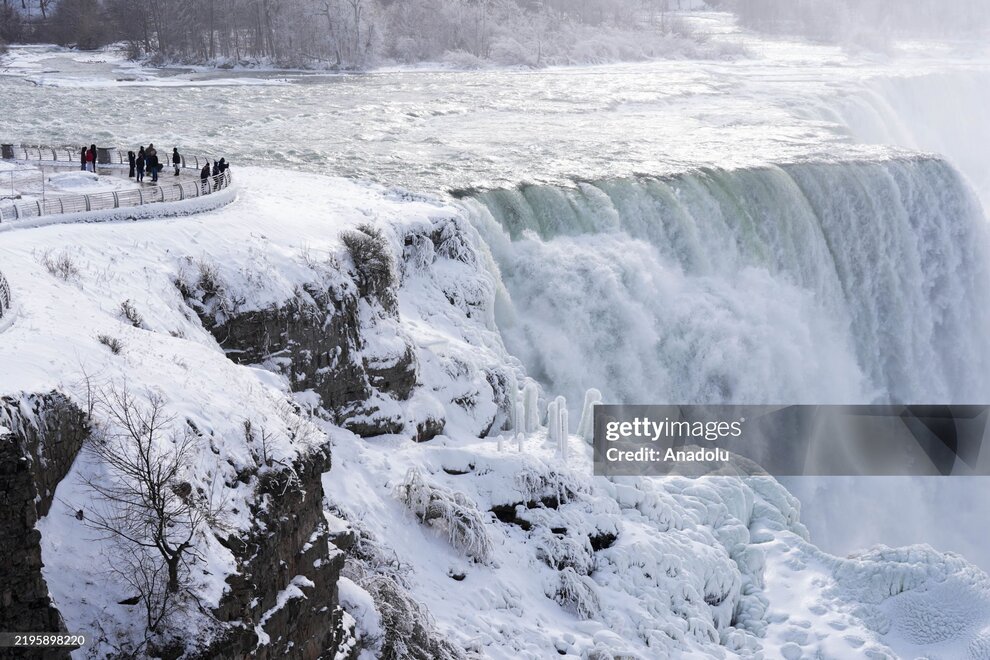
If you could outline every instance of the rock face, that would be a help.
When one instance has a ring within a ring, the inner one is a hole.
[[[267,309],[240,311],[238,301],[230,296],[216,274],[201,264],[192,281],[178,280],[177,287],[231,360],[239,364],[261,365],[285,375],[295,391],[312,390],[321,397],[323,407],[335,417],[334,422],[364,437],[401,432],[432,437],[438,433],[436,419],[429,428],[406,428],[403,419],[388,402],[408,401],[417,383],[418,364],[413,346],[401,329],[396,297],[397,277],[382,236],[370,229],[350,231],[349,243],[355,271],[349,277],[336,271],[336,278],[311,282],[297,289],[294,296]]]
[[[331,468],[329,452],[321,450],[300,461],[290,469],[268,473],[260,479],[254,512],[257,517],[256,531],[248,537],[231,536],[221,541],[238,557],[238,574],[228,580],[230,589],[214,613],[219,620],[233,624],[212,646],[196,656],[202,658],[296,658],[308,660],[324,657],[347,658],[354,643],[352,626],[345,623],[337,597],[337,585],[345,554],[329,543],[329,530],[324,516],[321,476]]]
[[[243,476],[257,479],[254,532],[246,536],[221,539],[238,561],[238,574],[229,580],[230,589],[214,613],[225,629],[211,646],[198,655],[202,658],[297,658],[305,660],[327,657],[348,658],[355,641],[337,601],[337,584],[345,555],[331,544],[323,507],[322,474],[331,468],[329,451],[321,448],[288,468]],[[59,393],[0,398],[0,630],[28,632],[65,631],[62,616],[52,602],[42,572],[41,534],[34,525],[49,512],[57,485],[66,476],[90,433],[86,414]],[[152,657],[176,657],[185,651],[180,644],[166,647],[150,646],[147,650]],[[68,657],[68,652],[38,651],[36,657]]]
[[[41,534],[34,528],[38,518],[47,514],[51,506],[56,486],[69,470],[89,432],[85,415],[62,395],[54,393],[0,398],[0,630],[12,632],[65,631],[60,613],[51,603],[47,585],[42,575]],[[69,657],[67,652],[57,654],[48,652],[45,657]]]

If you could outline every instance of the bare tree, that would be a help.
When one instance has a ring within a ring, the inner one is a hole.
[[[137,590],[146,611],[148,629],[154,632],[177,606],[181,593],[188,587],[189,577],[187,561],[195,555],[195,536],[207,526],[221,526],[218,519],[223,509],[209,493],[197,492],[182,478],[195,450],[196,436],[187,429],[182,432],[170,432],[175,417],[168,415],[163,398],[153,393],[144,400],[136,396],[127,387],[110,384],[98,393],[95,407],[98,414],[108,420],[107,428],[101,429],[87,447],[90,454],[107,468],[104,476],[87,478],[86,485],[95,496],[92,503],[83,509],[86,524],[114,542],[114,572]]]

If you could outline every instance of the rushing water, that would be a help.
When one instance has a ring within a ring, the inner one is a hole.
[[[17,51],[0,83],[0,142],[136,145],[150,141],[231,160],[356,177],[423,191],[455,192],[494,257],[503,284],[496,316],[508,347],[547,388],[574,401],[593,385],[613,401],[859,402],[990,402],[990,243],[981,202],[990,203],[990,124],[978,124],[990,103],[990,62],[914,56],[905,61],[876,61],[822,48],[769,44],[753,58],[736,62],[672,62],[538,71],[390,72],[353,76],[189,74],[160,76],[90,56],[87,62],[35,50]],[[987,481],[861,480],[854,484],[792,481],[818,543],[837,552],[885,540],[900,543],[925,540],[990,564],[970,529],[986,520]],[[888,516],[884,497],[914,503],[912,518]],[[871,520],[868,530],[841,514],[855,507]]]
[[[0,80],[0,140],[64,144],[158,145],[226,157],[235,164],[273,164],[430,191],[623,177],[635,174],[670,174],[701,166],[735,168],[811,159],[870,158],[888,154],[890,148],[856,144],[851,135],[917,148],[922,133],[869,136],[846,108],[897,76],[949,71],[986,90],[990,69],[976,62],[915,59],[896,65],[869,64],[835,52],[810,49],[805,58],[759,58],[730,62],[670,62],[532,71],[435,72],[420,71],[330,76],[298,75],[221,79],[203,74],[151,78],[143,82],[116,82],[146,76],[120,64],[80,63],[67,56],[17,49]],[[981,113],[980,96],[960,100]],[[909,97],[899,110],[912,108]]]

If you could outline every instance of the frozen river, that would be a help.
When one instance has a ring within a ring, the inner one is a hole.
[[[156,72],[136,68],[113,54],[58,54],[42,48],[15,48],[9,61],[0,67],[0,137],[42,143],[179,146],[244,164],[273,164],[430,191],[672,173],[699,166],[742,167],[805,159],[872,158],[890,151],[875,142],[935,150],[960,146],[942,143],[958,138],[921,125],[936,120],[910,98],[899,108],[900,95],[924,97],[949,91],[956,106],[986,100],[972,90],[990,88],[990,61],[911,55],[898,64],[853,57],[837,49],[766,42],[753,50],[755,57],[732,62],[680,61],[528,71],[407,71],[341,75]],[[950,89],[925,87],[931,76],[960,83]],[[894,132],[878,135],[878,126]]]

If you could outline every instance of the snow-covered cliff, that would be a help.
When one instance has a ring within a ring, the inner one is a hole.
[[[569,437],[563,454],[543,427],[518,436],[517,395],[532,382],[505,346],[495,320],[499,268],[461,205],[437,199],[312,175],[242,168],[238,202],[199,216],[124,223],[60,225],[6,233],[1,262],[17,300],[0,339],[0,392],[64,392],[85,412],[98,389],[132,391],[141,403],[160,398],[173,420],[157,442],[166,450],[180,432],[193,447],[181,470],[182,493],[211,493],[220,513],[197,529],[188,558],[188,593],[147,647],[144,615],[126,581],[113,571],[114,546],[87,524],[95,485],[115,477],[109,467],[80,452],[39,525],[46,584],[68,630],[90,632],[94,642],[80,657],[155,648],[233,657],[247,652],[304,657],[611,657],[987,657],[990,640],[990,579],[962,559],[925,548],[875,549],[853,558],[835,558],[815,549],[799,520],[799,503],[772,479],[603,479],[591,477],[590,448],[578,437]],[[92,417],[97,434],[119,431],[120,421],[96,404]],[[557,392],[540,392],[540,409]]]

